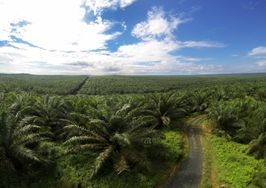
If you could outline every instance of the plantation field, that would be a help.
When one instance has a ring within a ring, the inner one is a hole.
[[[141,93],[160,92],[164,92],[172,90],[190,89],[194,89],[216,85],[223,86],[234,85],[238,85],[244,83],[248,87],[255,87],[258,83],[262,84],[265,89],[266,83],[266,74],[248,74],[246,75],[220,75],[198,76],[99,76],[91,77],[80,91],[81,94],[100,95],[116,94],[133,93]]]
[[[212,130],[205,139],[209,144],[208,150],[213,157],[207,160],[217,168],[216,178],[218,182],[228,187],[244,188],[250,186],[259,187],[265,183],[266,133],[266,74],[261,74],[248,75],[198,76],[187,77],[183,76],[154,76],[150,77],[128,76],[103,76],[86,78],[86,76],[44,76],[22,75],[0,75],[1,90],[0,97],[0,187],[7,188],[30,187],[34,188],[67,187],[104,187],[154,188],[165,184],[172,175],[172,171],[186,155],[186,148],[190,148],[185,138],[189,127],[187,120],[196,117],[204,117],[210,124]],[[204,173],[204,181],[209,182],[210,178]]]
[[[88,77],[84,76],[46,76],[22,74],[17,74],[12,75],[6,74],[0,74],[0,92],[13,92],[11,91],[20,92],[32,92],[42,94],[70,94]]]
[[[263,93],[266,86],[266,74],[251,74],[229,75],[216,75],[194,76],[93,76],[88,78],[87,76],[53,76],[21,74],[0,74],[0,92],[31,92],[41,94],[54,94],[61,95],[77,93],[81,94],[96,95],[121,94],[125,94],[161,92],[187,90],[193,90],[216,86],[228,88],[226,86],[236,87],[244,92],[252,92],[252,90],[258,90],[258,92]]]

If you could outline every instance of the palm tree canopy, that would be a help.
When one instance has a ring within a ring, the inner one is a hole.
[[[129,165],[135,164],[141,160],[141,159],[138,155],[144,147],[148,147],[151,143],[147,144],[146,139],[153,140],[154,144],[159,137],[159,133],[151,128],[147,128],[141,118],[133,116],[134,113],[129,113],[135,110],[130,104],[125,104],[117,110],[113,111],[111,107],[106,106],[100,113],[97,119],[91,119],[86,126],[80,126],[76,124],[71,124],[65,127],[64,129],[72,134],[65,144],[69,146],[69,152],[84,152],[91,151],[95,152],[99,155],[95,160],[95,167],[92,176],[97,175],[108,162],[113,163],[113,166],[119,174],[129,169]],[[135,155],[128,155],[138,149]]]

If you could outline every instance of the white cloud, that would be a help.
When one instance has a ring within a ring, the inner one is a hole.
[[[217,42],[209,41],[186,41],[184,42],[180,42],[180,45],[184,48],[222,48],[226,46],[225,44]]]
[[[5,40],[9,41],[9,46],[0,47],[0,58],[1,62],[0,67],[0,72],[18,72],[45,74],[126,74],[147,74],[210,73],[216,73],[222,71],[222,67],[218,65],[202,64],[202,59],[177,55],[177,51],[183,48],[210,48],[223,47],[224,45],[220,43],[209,41],[177,41],[174,35],[174,32],[180,24],[184,23],[190,20],[181,18],[173,15],[169,15],[160,8],[154,8],[148,12],[147,20],[141,22],[135,26],[132,32],[133,37],[134,36],[141,40],[136,43],[119,46],[117,50],[113,52],[109,51],[106,44],[107,42],[116,38],[121,33],[119,31],[108,34],[109,29],[113,26],[114,22],[102,19],[101,14],[104,9],[123,8],[132,4],[135,0],[104,0],[86,1],[87,5],[95,13],[96,19],[89,21],[84,21],[86,10],[84,6],[84,0],[69,0],[65,1],[61,0],[23,0],[0,0],[0,41]],[[34,45],[32,46],[16,41],[12,35]],[[127,27],[122,24],[122,27]]]
[[[148,61],[146,62],[153,61],[160,61],[172,51],[176,50],[178,47],[176,43],[172,41],[157,41],[156,40],[152,41],[140,42],[136,44],[120,46],[116,54],[121,57],[121,56],[126,57],[130,59],[135,59],[133,60],[137,62],[141,62]]]
[[[28,46],[24,44],[19,45],[19,49],[11,47],[4,47],[0,48],[0,54],[5,54],[5,64],[0,65],[1,72],[13,72],[18,73],[22,72],[40,74],[162,74],[207,73],[216,73],[222,70],[221,66],[216,66],[205,64],[204,65],[198,64],[203,60],[196,58],[170,55],[170,53],[177,48],[176,44],[174,43],[163,41],[150,41],[148,42],[141,42],[137,44],[121,46],[116,52],[103,51],[89,52],[73,52],[69,53],[60,51],[49,51]]]
[[[114,25],[110,21],[99,19],[85,22],[84,18],[86,14],[86,10],[83,5],[85,0],[22,0],[1,0],[0,9],[0,40],[7,40],[12,41],[11,36],[15,36],[36,46],[49,50],[75,51],[88,50],[105,49],[107,41],[114,39],[121,33],[117,32],[109,34],[106,32]]]
[[[250,56],[259,57],[266,57],[266,46],[261,46],[257,47],[251,50],[248,55]]]
[[[119,7],[122,8],[124,8],[130,5],[136,1],[137,0],[86,0],[85,6],[86,5],[90,7],[90,8],[93,12],[95,16],[100,16],[103,11],[103,10],[108,8],[115,9]]]
[[[163,10],[164,9],[154,7],[152,10],[148,12],[148,16],[147,20],[140,23],[135,26],[132,32],[132,35],[143,40],[150,40],[158,38],[169,38],[173,37],[173,31],[176,30],[179,25],[186,22],[190,20],[191,19],[183,19],[178,17],[172,16],[168,16],[168,18]]]
[[[216,48],[225,47],[225,45],[221,43],[210,41],[178,41],[175,39],[174,32],[178,27],[180,25],[192,20],[193,19],[183,19],[183,18],[171,15],[170,16],[166,14],[162,8],[153,7],[148,13],[147,20],[139,23],[133,28],[132,35],[137,38],[141,39],[143,41],[169,41],[165,43],[169,43],[170,40],[172,42],[170,43],[175,43],[176,48],[174,49],[187,48]]]
[[[129,69],[131,74],[132,73],[164,74],[189,74],[212,73],[216,73],[222,71],[223,68],[219,65],[216,66],[207,64],[199,64],[203,59],[197,58],[180,56],[176,55],[172,55],[171,53],[181,48],[175,41],[168,40],[158,41],[154,40],[152,41],[145,41],[132,45],[121,46],[115,54],[116,57],[121,59],[124,64],[126,60],[126,69],[123,69],[128,72]]]
[[[250,56],[255,57],[253,58],[259,59],[256,63],[255,61],[255,65],[258,65],[254,67],[256,67],[261,71],[263,72],[264,71],[265,73],[266,69],[266,46],[259,46],[257,47],[252,49],[248,54]]]
[[[260,67],[266,67],[266,60],[262,60],[257,62],[255,63]]]

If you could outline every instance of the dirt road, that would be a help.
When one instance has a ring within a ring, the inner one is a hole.
[[[202,171],[202,148],[200,138],[200,133],[199,124],[200,124],[198,120],[197,120],[192,123],[191,124],[188,131],[189,147],[189,151],[188,156],[180,165],[177,169],[175,173],[175,174],[167,185],[166,188],[198,188],[200,183]]]

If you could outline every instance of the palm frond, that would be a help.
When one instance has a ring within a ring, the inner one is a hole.
[[[94,168],[92,175],[92,177],[94,177],[99,174],[99,173],[102,169],[104,166],[104,165],[107,161],[108,160],[109,160],[113,151],[113,147],[111,146],[107,147],[104,151],[102,151],[96,159],[95,161]]]

